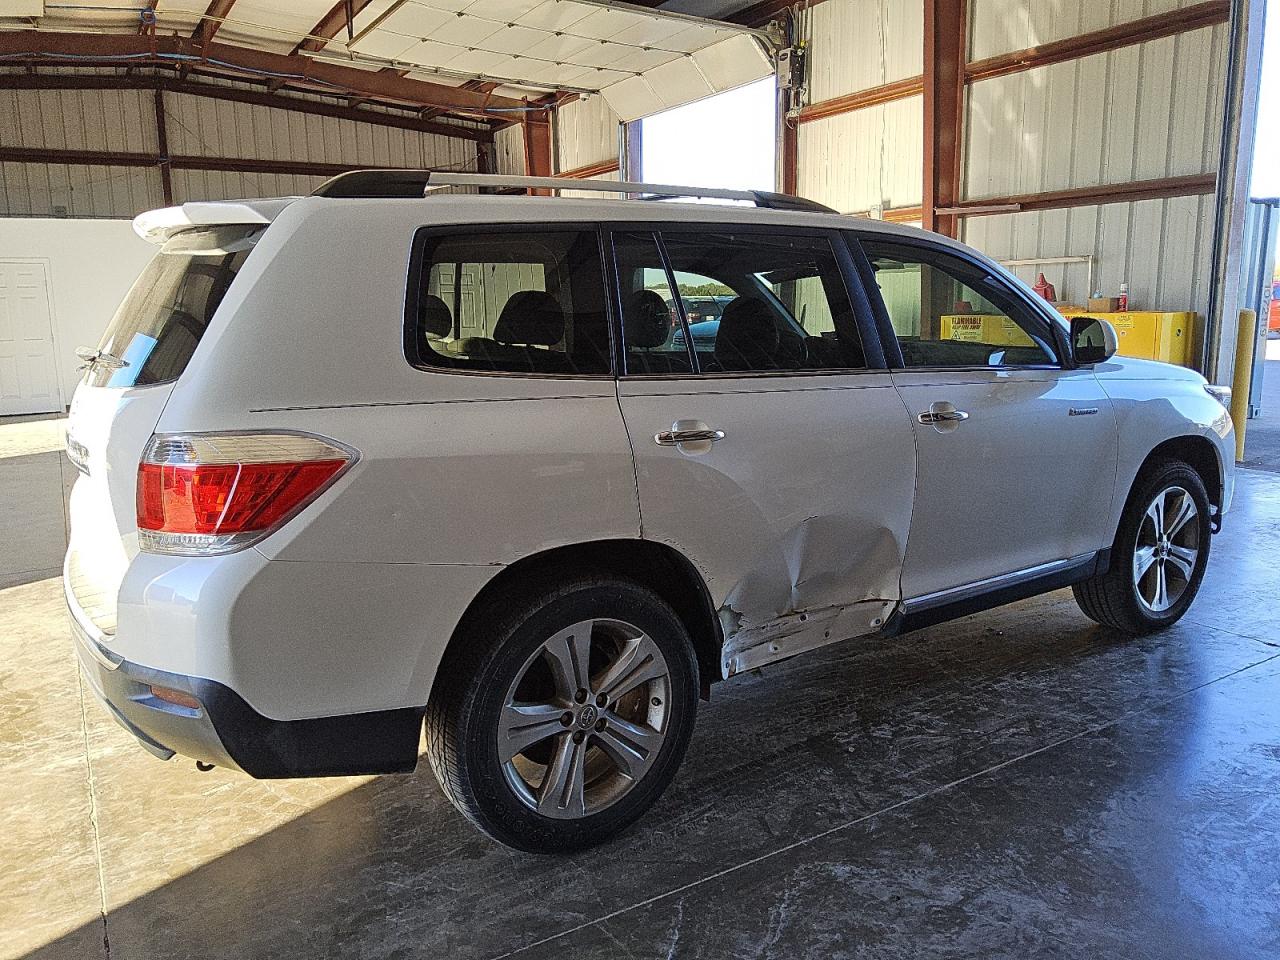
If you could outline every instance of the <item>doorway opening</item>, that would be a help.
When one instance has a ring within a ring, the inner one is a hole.
[[[630,171],[630,175],[648,182],[747,190],[775,190],[775,124],[776,102],[774,77],[770,76],[731,90],[642,119],[640,125],[640,171]]]

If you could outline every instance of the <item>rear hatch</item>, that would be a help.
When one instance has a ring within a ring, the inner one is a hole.
[[[111,321],[97,347],[79,351],[86,364],[84,377],[74,393],[67,426],[67,452],[79,472],[70,500],[70,542],[63,575],[69,602],[81,625],[104,640],[115,633],[117,595],[128,564],[137,553],[136,488],[139,461],[170,396],[222,300],[281,201],[260,204],[196,204],[145,214],[134,221],[138,233],[160,245],[156,256],[138,278]],[[216,222],[220,211],[230,220],[247,222]]]

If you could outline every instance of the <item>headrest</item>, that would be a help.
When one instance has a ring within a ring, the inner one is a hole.
[[[443,300],[437,296],[429,294],[422,296],[419,307],[419,322],[420,332],[427,337],[442,338],[449,336],[453,328],[453,322],[451,312]]]
[[[720,321],[715,344],[715,359],[723,370],[777,370],[780,341],[776,322],[767,305],[758,299],[738,297],[725,307]]]
[[[564,313],[557,301],[551,294],[541,291],[521,291],[512,295],[505,304],[493,330],[493,338],[500,343],[546,346],[559,344],[564,337],[565,318]]]
[[[643,289],[633,292],[624,304],[623,322],[626,347],[651,348],[661,346],[666,342],[671,330],[671,314],[662,297],[652,290]]]

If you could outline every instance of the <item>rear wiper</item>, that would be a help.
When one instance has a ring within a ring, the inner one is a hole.
[[[78,347],[75,351],[77,357],[85,362],[79,369],[85,369],[99,363],[112,369],[120,369],[128,366],[130,362],[107,352],[87,347]]]

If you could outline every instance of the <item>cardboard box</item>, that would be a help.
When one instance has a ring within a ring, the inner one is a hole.
[[[1097,298],[1089,297],[1087,304],[1087,312],[1100,312],[1109,313],[1118,311],[1119,307],[1119,298]]]

